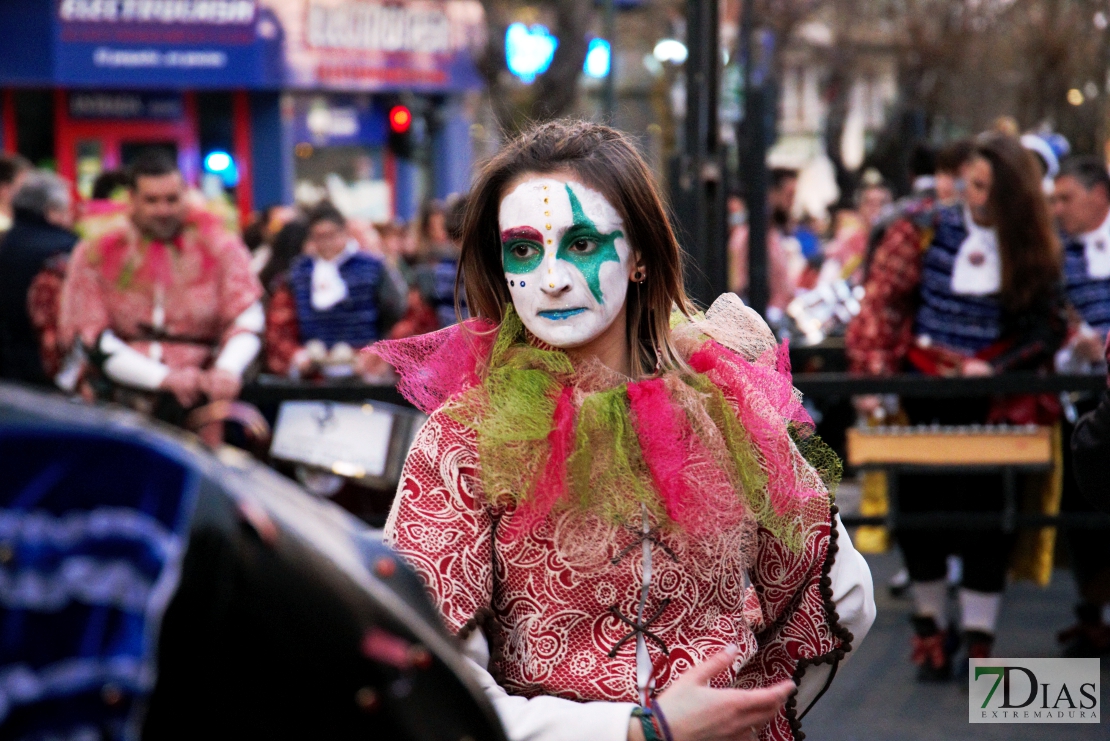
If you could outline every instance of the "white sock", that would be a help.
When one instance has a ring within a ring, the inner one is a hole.
[[[933,581],[912,583],[912,591],[916,616],[933,618],[940,630],[944,630],[947,626],[947,585],[945,580],[941,579]]]
[[[959,591],[959,599],[961,615],[961,622],[963,630],[975,630],[994,635],[1002,596],[1001,592],[981,592],[961,587]]]

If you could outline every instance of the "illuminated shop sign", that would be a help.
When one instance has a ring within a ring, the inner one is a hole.
[[[139,119],[176,120],[182,117],[185,110],[181,93],[94,92],[74,92],[68,96],[69,117],[73,119]]]
[[[451,44],[450,22],[442,5],[432,5],[420,7],[391,6],[360,2],[352,2],[330,7],[314,3],[309,5],[306,43],[311,48],[355,51],[406,52],[420,54],[440,54],[452,51]]]
[[[482,82],[472,62],[485,44],[485,17],[481,3],[476,0],[413,0],[403,3],[388,3],[377,0],[269,0],[285,31],[286,85],[307,90],[320,87],[355,91],[370,90],[466,89],[480,87]]]
[[[249,24],[254,20],[257,4],[256,0],[62,0],[59,9],[59,17],[62,21],[124,23],[189,23],[218,25],[227,24]]]
[[[176,90],[226,88],[324,90],[359,92],[390,91],[441,92],[479,88],[483,82],[473,63],[485,43],[485,13],[479,0],[221,0],[0,0],[0,27],[21,29],[0,46],[0,84],[53,85],[75,88]]]

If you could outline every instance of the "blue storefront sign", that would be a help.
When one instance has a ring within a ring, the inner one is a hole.
[[[377,0],[21,0],[0,3],[0,27],[12,31],[0,48],[0,84],[129,89],[338,89],[356,91],[461,91],[482,85],[473,63],[474,51],[483,44],[484,16],[478,0],[424,0],[407,4]]]
[[[223,87],[231,85],[255,88],[281,85],[281,40],[277,25],[264,23],[267,12],[260,0],[55,0],[54,68],[56,83],[73,86],[118,85],[125,79],[128,87],[179,86],[185,80],[190,87]],[[273,33],[259,33],[269,27]]]
[[[314,146],[339,146],[346,145],[381,146],[386,143],[388,135],[387,111],[366,95],[338,94],[334,93],[326,96],[305,95],[294,98],[294,118],[292,130],[294,141],[310,143]]]

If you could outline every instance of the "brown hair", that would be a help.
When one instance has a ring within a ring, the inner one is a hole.
[[[499,206],[506,187],[524,173],[545,174],[567,170],[604,195],[619,213],[630,248],[646,267],[646,279],[629,291],[627,301],[627,331],[634,371],[648,372],[658,364],[667,369],[686,367],[670,340],[670,315],[674,308],[688,316],[694,310],[684,291],[681,252],[650,169],[627,136],[613,128],[588,122],[564,120],[537,125],[511,140],[485,165],[471,189],[461,237],[460,267],[456,281],[456,297],[464,287],[470,314],[500,322],[511,297],[504,280],[499,223]]]
[[[11,185],[19,175],[32,169],[32,163],[22,156],[17,154],[8,154],[0,153],[0,185]]]
[[[1053,228],[1036,163],[1016,137],[993,133],[985,135],[976,141],[973,156],[983,158],[990,163],[992,171],[991,187],[987,206],[993,219],[999,242],[1002,267],[1001,302],[1011,312],[1024,310],[1053,291],[1060,278],[1060,247]]]
[[[331,222],[342,228],[347,226],[347,222],[341,211],[328,200],[322,200],[308,210],[305,216],[305,225],[306,229],[311,230],[315,225],[325,221]]]
[[[959,139],[945,144],[937,153],[935,161],[935,171],[941,173],[958,174],[961,167],[968,162],[974,151],[974,143],[969,139]]]

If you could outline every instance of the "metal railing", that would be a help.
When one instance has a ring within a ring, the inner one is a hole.
[[[876,467],[888,472],[888,515],[879,516],[842,515],[845,526],[874,525],[901,528],[1001,529],[1006,530],[1059,526],[1071,528],[1110,529],[1110,515],[1099,513],[1064,512],[1054,515],[1018,512],[1015,478],[1017,473],[1044,472],[1044,467],[999,466],[977,467],[912,466],[891,464]],[[872,394],[892,394],[914,398],[952,398],[1023,394],[1082,392],[1098,393],[1107,390],[1107,377],[1102,375],[1050,375],[1031,372],[1016,372],[987,377],[933,377],[909,374],[882,377],[830,372],[826,373],[801,373],[794,376],[794,385],[808,397],[823,399]],[[1005,478],[1005,505],[1000,512],[949,512],[903,513],[898,511],[898,475],[906,473],[954,473],[1002,473]],[[356,380],[297,381],[265,374],[243,388],[241,399],[261,407],[278,405],[284,400],[327,400],[341,402],[379,401],[411,407],[393,385],[369,385]]]
[[[818,398],[875,394],[892,394],[913,398],[958,397],[977,397],[1001,395],[1076,392],[1098,392],[1107,390],[1107,377],[1103,375],[1051,375],[1024,371],[984,377],[936,377],[913,374],[902,374],[890,376],[871,376],[848,373],[798,373],[793,378],[794,385],[806,396]]]

